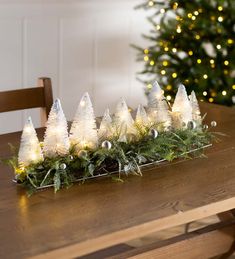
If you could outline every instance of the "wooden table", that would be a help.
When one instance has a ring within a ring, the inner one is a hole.
[[[105,178],[90,181],[82,185],[78,184],[67,190],[63,190],[54,195],[52,189],[43,190],[28,198],[23,189],[12,182],[13,171],[4,165],[0,165],[0,258],[24,258],[28,257],[41,258],[72,258],[85,255],[107,247],[114,246],[151,233],[220,213],[220,218],[228,220],[206,229],[192,233],[188,236],[182,236],[176,240],[172,240],[137,249],[126,246],[116,246],[112,251],[123,251],[116,258],[172,258],[173,253],[175,258],[207,258],[207,252],[219,252],[223,253],[232,246],[234,230],[234,216],[230,213],[222,213],[235,208],[235,109],[214,105],[202,104],[202,110],[208,112],[207,121],[216,120],[218,124],[216,130],[227,134],[227,137],[222,137],[220,143],[215,143],[212,148],[206,150],[207,158],[203,158],[184,161],[178,161],[168,164],[164,164],[144,171],[143,177],[127,177],[124,183],[113,182],[109,179]],[[7,142],[19,145],[20,133],[13,133],[0,136],[0,156],[9,157]],[[98,252],[97,254],[90,258],[104,258]],[[38,129],[39,135],[42,136],[44,130]],[[167,244],[172,249],[166,249]]]

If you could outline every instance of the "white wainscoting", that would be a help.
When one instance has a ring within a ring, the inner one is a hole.
[[[103,0],[45,1],[41,0],[29,1],[9,1],[0,1],[0,91],[11,89],[36,86],[37,77],[43,76],[52,77],[54,98],[60,97],[65,113],[69,121],[73,118],[78,102],[84,92],[88,91],[92,97],[96,115],[101,115],[106,107],[110,107],[112,112],[121,95],[127,99],[130,106],[136,107],[138,103],[145,102],[143,85],[136,80],[136,72],[141,70],[142,65],[136,62],[136,52],[130,47],[130,43],[144,44],[141,34],[149,29],[145,12],[140,10],[134,10],[135,6],[143,0]],[[13,112],[0,114],[0,133],[21,130],[26,117],[31,115],[36,127],[40,126],[39,111],[34,110],[19,112]]]

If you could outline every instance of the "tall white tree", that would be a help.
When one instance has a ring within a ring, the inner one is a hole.
[[[141,104],[140,104],[137,109],[136,118],[135,120],[136,124],[141,126],[145,127],[149,126],[150,122],[145,109],[143,105]]]
[[[114,120],[114,125],[120,137],[120,141],[125,141],[128,134],[133,134],[134,136],[137,132],[135,127],[134,126],[134,121],[131,115],[127,105],[124,99],[122,97],[117,105]]]
[[[99,139],[105,140],[106,139],[110,139],[113,135],[113,130],[112,119],[110,115],[109,109],[106,109],[104,113],[104,115],[101,122],[98,133]]]
[[[176,95],[174,103],[172,107],[172,118],[174,122],[174,127],[177,128],[181,128],[186,127],[188,122],[191,121],[192,121],[192,107],[189,100],[185,87],[183,84],[180,84]]]
[[[67,121],[61,106],[60,100],[56,99],[53,104],[50,112],[46,126],[46,130],[44,140],[44,144],[43,151],[45,156],[48,157],[62,156],[68,154],[70,146],[70,140],[69,142],[68,132]]]
[[[170,125],[171,127],[171,118],[166,101],[163,90],[162,90],[157,81],[155,81],[152,88],[148,98],[148,113],[152,123],[161,123],[164,127],[166,130]]]
[[[92,104],[88,93],[85,93],[81,99],[76,112],[75,117],[72,124],[70,132],[70,139],[72,144],[75,145],[77,151],[83,149],[87,148],[92,149],[96,148],[98,144],[98,137],[96,124],[94,112]]]
[[[31,117],[29,117],[23,129],[22,135],[21,138],[21,142],[18,157],[18,161],[20,166],[22,167],[27,166],[33,163],[36,163],[43,160],[43,157],[42,152],[38,138],[32,122]]]
[[[194,91],[192,91],[190,96],[189,97],[192,108],[192,118],[196,123],[199,127],[201,125],[202,121],[201,114],[198,102],[196,95]]]

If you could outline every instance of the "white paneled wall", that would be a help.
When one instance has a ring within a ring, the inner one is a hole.
[[[0,91],[11,89],[36,86],[37,77],[43,76],[52,77],[54,98],[57,97],[61,98],[63,107],[68,120],[72,119],[81,96],[85,91],[89,92],[93,100],[96,115],[101,115],[106,107],[110,107],[112,112],[120,96],[126,97],[130,106],[136,107],[139,102],[145,102],[143,90],[143,85],[136,80],[136,72],[141,69],[141,64],[136,64],[136,52],[130,47],[130,43],[144,44],[140,34],[150,29],[145,19],[146,13],[133,8],[143,0],[86,0],[62,1],[16,0],[0,1]],[[0,133],[15,131],[21,129],[25,119],[28,115],[32,116],[36,127],[40,126],[38,109],[29,111],[0,114]]]

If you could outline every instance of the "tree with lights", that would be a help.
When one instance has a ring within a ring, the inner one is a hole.
[[[38,138],[32,122],[31,117],[29,117],[23,129],[22,135],[21,138],[21,142],[18,157],[18,161],[20,166],[22,167],[27,166],[33,163],[36,163],[43,160],[43,157],[42,152]]]
[[[48,157],[53,157],[66,155],[69,152],[70,144],[68,133],[67,121],[66,119],[59,99],[56,99],[52,106],[50,113],[48,118],[46,131],[45,133],[43,151],[45,156]]]
[[[160,123],[164,125],[163,126],[166,130],[170,125],[171,127],[171,120],[170,115],[168,110],[168,106],[165,98],[163,90],[162,90],[157,81],[155,81],[149,93],[148,104],[148,110],[149,116],[152,122],[156,123]]]
[[[235,0],[199,0],[195,1],[181,0],[148,0],[137,7],[149,10],[150,14],[148,18],[153,27],[150,34],[143,36],[151,42],[150,46],[143,48],[134,46],[139,50],[138,60],[145,60],[145,66],[141,74],[145,75],[142,79],[147,85],[146,89],[147,95],[152,86],[151,83],[157,78],[162,85],[167,97],[170,101],[176,92],[178,83],[183,83],[190,93],[193,89],[202,100],[228,105],[233,105],[235,102],[235,40],[234,36],[235,30]]]
[[[113,134],[113,130],[112,119],[110,115],[109,109],[106,109],[104,113],[104,115],[100,124],[99,130],[98,133],[99,139],[104,140],[111,138]]]
[[[70,132],[70,139],[73,146],[74,144],[77,150],[78,151],[82,149],[93,149],[97,147],[98,143],[98,136],[97,129],[94,112],[91,100],[88,93],[85,93],[81,99],[76,112],[75,117],[72,124]]]

